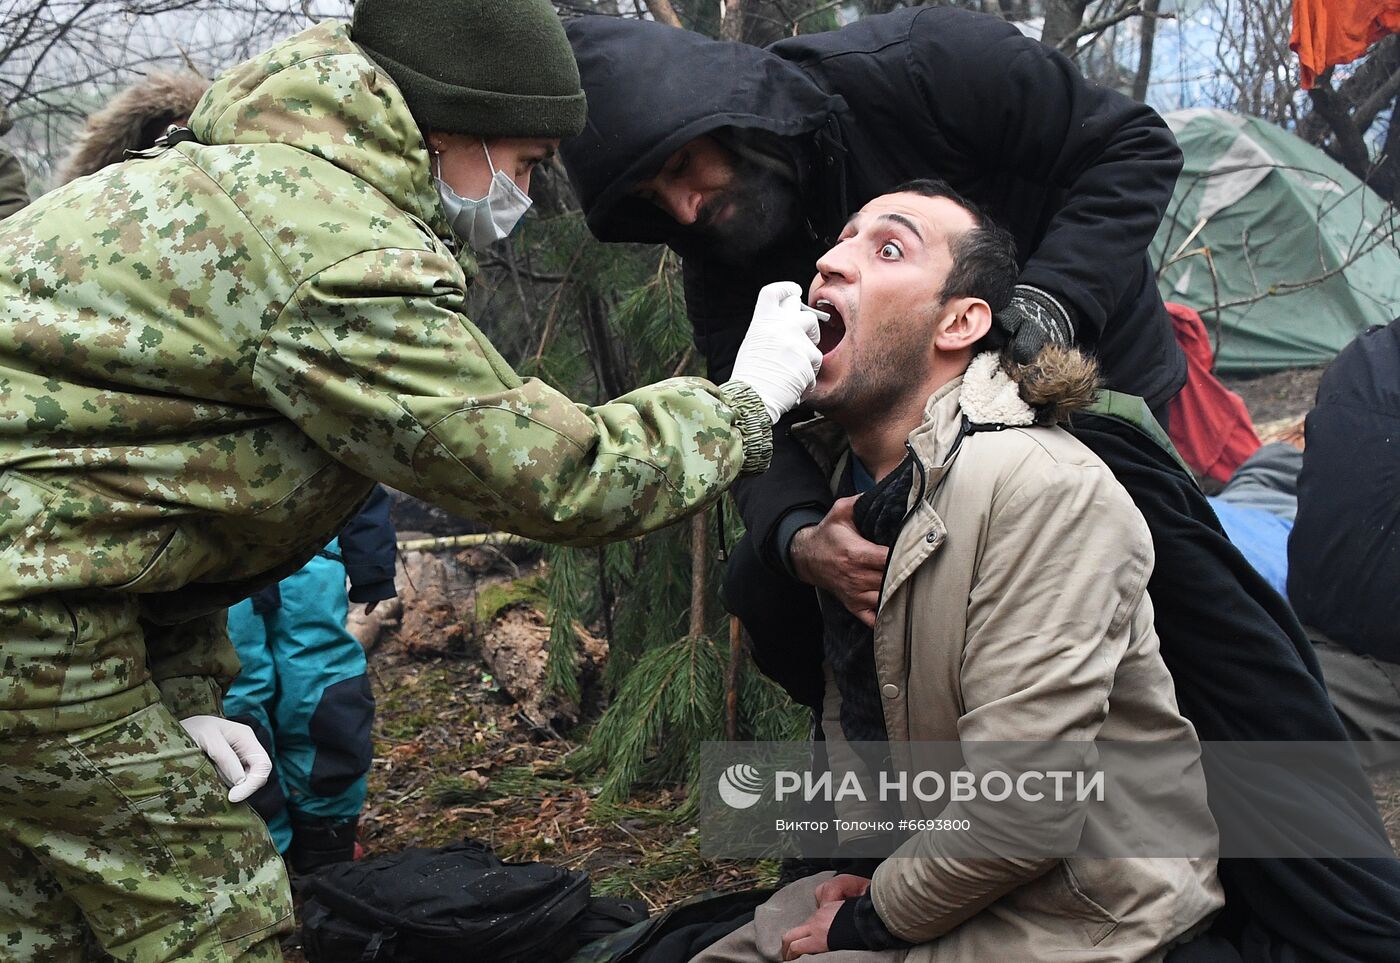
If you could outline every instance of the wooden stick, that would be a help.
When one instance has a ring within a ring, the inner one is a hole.
[[[729,622],[730,657],[727,672],[725,696],[725,709],[726,715],[725,730],[726,740],[732,742],[738,740],[738,693],[741,665],[744,654],[742,625],[737,617],[731,616]]]
[[[539,544],[534,540],[508,533],[498,532],[483,533],[409,540],[397,542],[397,549],[403,552],[440,550],[491,545],[522,545]]]

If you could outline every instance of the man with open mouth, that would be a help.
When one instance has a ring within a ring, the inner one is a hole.
[[[883,843],[845,832],[842,842],[879,861],[873,871],[813,874],[784,887],[743,927],[701,953],[695,963],[770,963],[841,950],[843,963],[971,963],[988,960],[1124,963],[1152,960],[1203,931],[1224,901],[1216,875],[1216,832],[1208,811],[1194,728],[1181,716],[1155,634],[1146,586],[1153,560],[1151,539],[1139,511],[1102,461],[1056,423],[1092,400],[1098,382],[1094,364],[1076,350],[1050,346],[1022,366],[992,316],[1012,298],[1016,265],[1011,238],[942,182],[923,179],[866,203],[818,262],[808,303],[829,315],[821,345],[826,357],[807,402],[845,433],[839,444],[816,422],[792,429],[823,466],[863,537],[892,551],[873,628],[828,592],[821,592],[825,700],[822,722],[833,767],[874,785],[881,760],[939,744],[958,744],[965,772],[985,775],[989,765],[1056,759],[1080,766],[1099,740],[1172,745],[1182,765],[1162,789],[1119,779],[1107,804],[1048,797],[990,804],[977,800],[905,799],[878,811],[875,793],[858,802],[838,795],[836,814],[852,824],[901,817],[968,825],[963,833],[929,829]],[[1133,825],[1133,843],[1102,858],[1085,858],[1117,826]],[[1165,838],[1147,827],[1154,818],[1171,824]],[[1028,757],[1004,748],[1036,745]]]
[[[1072,62],[995,16],[944,6],[913,6],[830,30],[786,38],[762,49],[650,22],[594,15],[566,24],[589,102],[589,125],[560,148],[592,232],[603,241],[665,243],[682,256],[687,310],[712,376],[722,377],[745,330],[756,292],[767,283],[803,277],[862,205],[913,178],[941,177],[1013,235],[1017,245],[1016,295],[997,314],[1018,360],[1030,360],[1044,344],[1072,342],[1096,358],[1111,394],[1072,416],[1068,429],[1110,467],[1148,523],[1157,555],[1151,585],[1158,637],[1183,712],[1205,740],[1344,741],[1347,734],[1329,701],[1311,646],[1285,600],[1260,579],[1229,539],[1157,423],[1186,375],[1146,252],[1180,171],[1180,154],[1166,125],[1149,107],[1086,80]],[[807,706],[822,705],[821,622],[815,591],[826,591],[866,625],[873,624],[890,551],[860,536],[846,499],[836,499],[810,456],[779,425],[770,471],[732,489],[748,534],[730,553],[724,600],[748,631],[755,663]],[[1400,941],[1400,861],[1237,859],[1221,874],[1229,902],[1217,928],[1251,961],[1389,958]],[[1333,798],[1296,799],[1297,820],[1327,814],[1379,842],[1385,838],[1365,777],[1357,766]],[[832,305],[821,391],[844,369],[879,378],[854,348],[875,351],[862,318],[819,291]],[[1233,814],[1217,813],[1222,840],[1250,833],[1272,801],[1254,784],[1213,786],[1212,798],[1241,798]]]

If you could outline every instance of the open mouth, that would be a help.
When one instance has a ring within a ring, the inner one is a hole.
[[[820,329],[821,337],[817,346],[823,355],[828,354],[838,346],[844,338],[846,331],[844,319],[839,309],[831,302],[825,299],[817,299],[812,306],[829,314],[830,320],[820,323]]]

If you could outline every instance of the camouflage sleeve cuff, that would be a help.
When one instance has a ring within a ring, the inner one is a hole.
[[[164,679],[157,682],[163,704],[178,720],[197,715],[222,715],[221,689],[215,679],[205,676],[184,676]]]
[[[735,423],[740,432],[744,450],[744,458],[740,475],[758,474],[766,470],[771,462],[773,450],[773,437],[772,424],[762,400],[753,387],[743,381],[729,381],[719,387],[720,394],[736,411]]]

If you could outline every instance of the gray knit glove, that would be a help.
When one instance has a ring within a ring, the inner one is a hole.
[[[1013,296],[1008,306],[996,315],[996,324],[1010,337],[1013,360],[1020,364],[1030,364],[1043,348],[1050,344],[1069,345],[1074,341],[1075,333],[1069,312],[1062,304],[1044,290],[1026,284],[1017,284],[1014,289]]]

